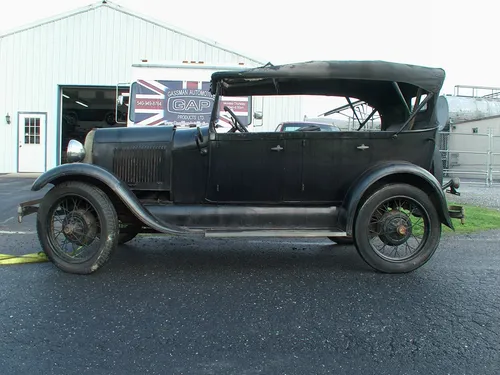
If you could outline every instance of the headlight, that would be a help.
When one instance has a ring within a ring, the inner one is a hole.
[[[71,139],[68,144],[66,157],[69,163],[80,162],[85,158],[85,149],[83,145],[78,141],[73,139]]]

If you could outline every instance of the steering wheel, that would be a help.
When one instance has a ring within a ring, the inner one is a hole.
[[[232,116],[228,116],[224,115],[220,117],[224,117],[228,121],[231,127],[227,132],[230,133],[234,133],[237,129],[235,121],[233,117]],[[221,125],[217,125],[216,128],[218,127],[222,127]]]
[[[241,132],[248,132],[248,130],[241,122],[231,109],[227,106],[224,106],[224,110],[230,114],[233,119],[234,119],[236,128]]]

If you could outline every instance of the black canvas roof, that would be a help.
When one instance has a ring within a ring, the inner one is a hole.
[[[274,66],[270,64],[260,67],[239,71],[225,71],[215,72],[212,76],[212,89],[214,93],[217,81],[223,83],[221,95],[232,95],[247,94],[250,89],[254,95],[277,94],[276,87],[283,95],[292,94],[302,94],[304,90],[319,94],[359,94],[351,96],[361,97],[360,91],[374,89],[377,85],[380,89],[393,82],[400,84],[403,92],[405,86],[413,86],[412,93],[416,87],[438,95],[445,78],[445,73],[443,69],[382,61],[308,61]],[[326,86],[322,88],[322,80]]]

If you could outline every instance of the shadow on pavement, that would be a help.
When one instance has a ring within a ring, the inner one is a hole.
[[[309,245],[295,245],[290,241],[283,244],[278,241],[254,243],[244,240],[200,240],[199,241],[171,239],[167,237],[163,239],[138,239],[119,247],[108,264],[101,270],[106,273],[106,269],[125,273],[144,272],[187,272],[198,276],[203,273],[213,274],[215,269],[221,272],[251,272],[257,270],[286,270],[327,269],[333,271],[343,270],[345,271],[372,272],[371,268],[364,263],[353,246],[341,246],[328,242],[321,244],[313,243]],[[301,239],[296,240],[302,244]]]

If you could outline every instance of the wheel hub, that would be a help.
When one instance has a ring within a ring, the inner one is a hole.
[[[412,226],[410,218],[404,213],[397,210],[393,210],[386,213],[380,218],[378,230],[380,234],[380,238],[386,245],[395,246],[405,243],[412,235]]]
[[[62,231],[66,238],[71,242],[81,246],[89,244],[97,235],[97,223],[93,214],[85,210],[79,209],[69,213],[64,219],[62,225]]]

